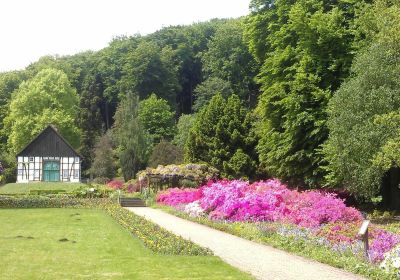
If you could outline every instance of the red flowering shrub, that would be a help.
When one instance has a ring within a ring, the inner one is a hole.
[[[123,182],[118,180],[111,180],[111,181],[107,183],[107,186],[115,190],[122,189],[123,187]]]

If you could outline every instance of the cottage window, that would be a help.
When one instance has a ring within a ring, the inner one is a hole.
[[[67,169],[64,169],[63,172],[63,176],[64,178],[68,178],[69,177],[69,173]]]
[[[78,163],[79,163],[79,157],[75,157],[75,162]]]
[[[34,157],[29,157],[29,162],[34,162]]]
[[[74,171],[74,179],[79,179],[79,171],[80,170],[76,169]]]

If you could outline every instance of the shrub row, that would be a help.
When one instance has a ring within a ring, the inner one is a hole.
[[[66,196],[48,197],[31,195],[22,197],[4,196],[0,196],[0,208],[86,208],[99,209],[103,210],[116,220],[120,225],[129,230],[132,234],[140,239],[146,247],[157,253],[172,255],[212,255],[212,252],[208,249],[203,248],[190,241],[186,240],[181,237],[177,236],[153,223],[121,207],[110,199],[89,199],[73,198]]]
[[[28,196],[0,196],[0,208],[60,208],[75,207],[79,207],[83,205],[84,201],[80,199],[71,198],[67,196],[59,196],[55,197],[47,196],[38,196],[30,195]]]

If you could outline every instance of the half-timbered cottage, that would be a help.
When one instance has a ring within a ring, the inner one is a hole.
[[[50,125],[45,129],[24,148],[21,152],[17,154],[17,183],[24,183],[36,181],[59,182],[80,182],[81,161],[81,157],[67,141],[60,135],[55,127]]]

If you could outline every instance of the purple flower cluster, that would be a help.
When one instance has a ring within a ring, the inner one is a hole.
[[[372,236],[373,239],[369,250],[369,256],[371,260],[371,261],[376,263],[382,261],[384,258],[384,254],[389,251],[398,244],[400,243],[400,235],[397,235],[393,233],[385,231],[381,229],[377,229],[373,231]]]

